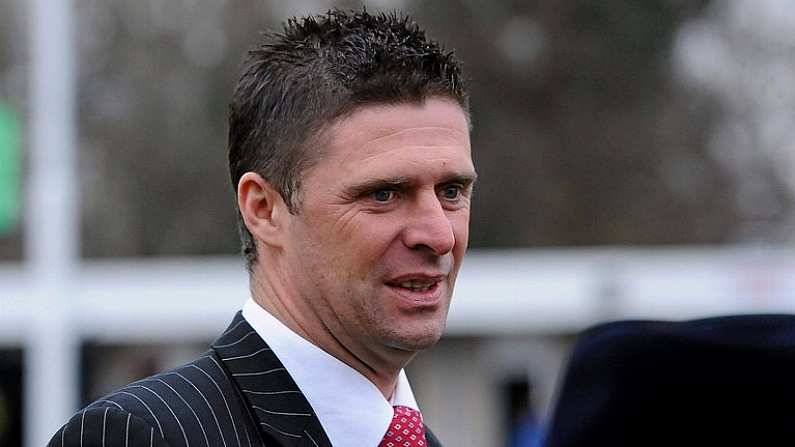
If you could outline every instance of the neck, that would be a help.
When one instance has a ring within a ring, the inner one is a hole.
[[[322,322],[313,309],[304,300],[292,299],[296,292],[290,290],[281,282],[274,279],[258,268],[250,275],[250,290],[254,301],[295,333],[360,373],[377,387],[388,401],[394,392],[400,372],[416,353],[385,346],[374,349],[366,347],[361,338],[347,332],[343,329],[334,331]]]

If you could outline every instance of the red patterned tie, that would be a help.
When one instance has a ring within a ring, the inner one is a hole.
[[[427,447],[427,442],[425,436],[425,430],[420,412],[405,406],[395,406],[393,418],[391,423],[383,439],[378,447]]]

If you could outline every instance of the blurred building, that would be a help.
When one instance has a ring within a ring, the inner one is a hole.
[[[506,2],[378,0],[366,3],[370,10],[397,9],[411,13],[434,36],[457,51],[471,80],[474,154],[480,177],[474,202],[471,251],[460,274],[446,338],[411,364],[408,371],[427,418],[446,445],[485,447],[503,445],[513,427],[532,411],[542,424],[575,333],[594,322],[622,318],[686,318],[725,313],[795,310],[795,258],[792,251],[795,82],[795,42],[788,31],[795,22],[795,6],[783,1],[605,2],[552,1]],[[0,446],[42,445],[71,411],[115,387],[190,358],[220,332],[247,295],[245,270],[238,256],[234,205],[225,165],[226,106],[243,54],[263,29],[273,28],[289,16],[362,5],[357,1],[36,0],[2,0],[0,12]]]

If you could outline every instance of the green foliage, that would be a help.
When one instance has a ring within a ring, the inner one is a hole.
[[[19,123],[15,112],[10,106],[0,103],[0,235],[10,232],[16,225],[19,219],[20,201],[20,138]]]

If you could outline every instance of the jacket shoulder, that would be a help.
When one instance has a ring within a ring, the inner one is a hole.
[[[83,409],[72,416],[68,422],[57,431],[48,443],[48,447],[140,447],[146,446],[159,447],[170,447],[156,428],[129,412],[110,406],[104,407],[99,406]]]
[[[115,445],[107,442],[111,434],[115,434],[118,430],[127,431],[127,419],[131,420],[129,432],[142,433],[148,436],[142,444],[134,444],[131,438],[128,445],[123,436],[121,445],[138,446],[151,446],[222,445],[230,447],[248,445],[248,440],[256,433],[252,429],[238,393],[221,363],[212,352],[208,351],[196,360],[171,370],[129,384],[97,400],[75,415],[52,439],[50,446],[58,446],[62,437],[65,443],[75,438],[79,446],[82,429],[83,446],[92,445],[85,442],[86,437],[99,440],[101,446],[104,430],[107,447]],[[135,434],[136,440],[143,435]]]

